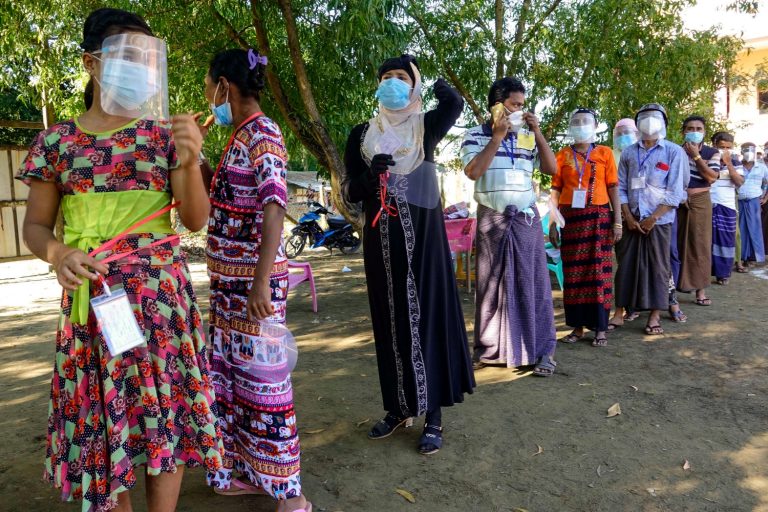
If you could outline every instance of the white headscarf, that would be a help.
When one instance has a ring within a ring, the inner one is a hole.
[[[379,114],[369,120],[369,125],[361,146],[362,157],[369,163],[374,155],[382,152],[379,142],[382,136],[389,130],[404,144],[392,155],[396,165],[388,169],[392,174],[408,174],[414,170],[423,162],[425,157],[423,144],[424,130],[424,115],[422,111],[422,101],[421,94],[422,84],[419,70],[413,63],[409,63],[415,79],[410,96],[410,103],[404,108],[397,110],[388,109],[379,104]]]

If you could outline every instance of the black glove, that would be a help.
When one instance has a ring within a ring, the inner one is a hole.
[[[370,171],[372,177],[377,178],[382,174],[386,172],[388,168],[394,166],[395,162],[392,157],[392,155],[386,154],[375,154],[371,160]]]

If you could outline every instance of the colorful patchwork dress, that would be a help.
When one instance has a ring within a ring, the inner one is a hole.
[[[132,488],[136,484],[135,467],[144,465],[149,475],[176,471],[178,465],[205,465],[209,471],[221,467],[221,441],[215,425],[213,385],[208,373],[208,355],[202,331],[202,323],[185,258],[177,239],[149,248],[149,244],[172,232],[167,216],[163,232],[143,232],[130,235],[96,259],[142,247],[132,255],[110,263],[106,281],[112,291],[125,290],[147,344],[114,356],[109,353],[92,311],[73,307],[73,292],[63,292],[49,410],[45,478],[61,490],[63,500],[82,499],[82,511],[103,511],[115,508],[117,495]],[[87,251],[117,234],[103,232],[105,221],[110,221],[119,232],[136,222],[134,210],[114,205],[144,204],[149,200],[169,205],[172,193],[169,173],[178,165],[169,123],[136,120],[116,130],[102,133],[87,132],[74,121],[64,121],[37,135],[17,177],[29,184],[33,179],[55,183],[61,193],[66,237],[75,238],[73,244]],[[100,286],[82,288],[90,296],[102,294]],[[80,216],[67,215],[78,204]]]
[[[258,112],[238,126],[224,153],[211,185],[211,213],[208,229],[207,257],[211,286],[210,311],[210,338],[213,345],[212,373],[225,449],[224,467],[208,475],[209,485],[223,489],[229,488],[235,471],[248,483],[263,489],[276,499],[287,499],[301,495],[300,472],[300,452],[290,376],[278,383],[261,381],[241,363],[260,341],[260,324],[247,319],[246,304],[259,258],[265,205],[273,203],[286,207],[286,152],[279,126]],[[275,313],[268,322],[285,323],[288,278],[287,261],[281,244],[270,277],[271,298]]]

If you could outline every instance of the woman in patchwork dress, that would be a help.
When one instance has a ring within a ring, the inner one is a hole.
[[[171,204],[171,197],[180,202],[178,215],[189,230],[203,228],[208,202],[197,159],[202,140],[191,116],[174,116],[173,125],[162,119],[124,117],[107,113],[102,102],[103,66],[107,59],[101,45],[107,36],[129,33],[137,45],[143,37],[157,42],[143,18],[118,9],[100,9],[90,14],[84,25],[83,66],[93,78],[86,91],[87,113],[54,125],[37,135],[17,177],[31,187],[24,225],[24,239],[32,252],[55,267],[58,281],[64,288],[58,329],[49,410],[45,478],[60,489],[63,501],[82,500],[82,511],[131,510],[129,491],[136,484],[136,468],[146,473],[147,506],[151,512],[175,511],[184,467],[203,465],[212,472],[221,467],[221,438],[215,426],[213,391],[201,319],[184,254],[173,234],[168,213],[148,223],[94,258],[86,254],[143,218]],[[146,342],[122,353],[110,354],[100,325],[89,307],[89,298],[103,294],[98,271],[113,294],[124,291]],[[56,240],[54,228],[60,205],[64,215],[64,244]],[[102,260],[118,253],[129,253],[107,265]],[[123,83],[133,83],[130,76],[123,76]]]

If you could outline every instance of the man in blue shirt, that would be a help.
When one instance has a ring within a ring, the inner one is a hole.
[[[652,103],[643,106],[635,117],[641,140],[623,150],[618,167],[619,189],[623,220],[626,227],[624,236],[617,246],[618,266],[616,276],[616,306],[636,310],[650,310],[650,315],[644,331],[649,335],[660,335],[664,332],[660,324],[660,312],[668,307],[670,276],[670,247],[675,210],[685,198],[683,181],[688,169],[688,158],[682,147],[666,140],[667,115],[665,109],[659,104]]]

